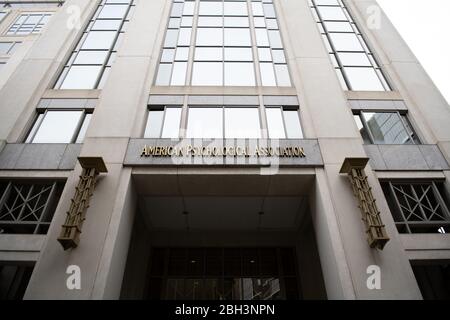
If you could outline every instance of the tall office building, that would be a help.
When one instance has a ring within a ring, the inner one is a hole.
[[[437,299],[450,297],[450,107],[374,0],[99,0],[35,1],[0,1],[0,299],[262,299]]]

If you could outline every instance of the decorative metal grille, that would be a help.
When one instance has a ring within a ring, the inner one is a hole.
[[[450,212],[446,203],[447,197],[443,188],[439,183],[433,182],[407,183],[402,183],[388,182],[383,184],[384,191],[386,195],[398,229],[400,233],[446,233],[450,231]]]
[[[9,181],[0,183],[0,233],[13,234],[46,234],[54,213],[55,209],[63,188],[63,183],[54,181],[43,181],[25,182]]]

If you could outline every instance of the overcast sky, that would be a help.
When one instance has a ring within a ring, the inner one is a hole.
[[[450,103],[450,0],[378,0],[378,2],[406,41],[414,53],[445,97]]]

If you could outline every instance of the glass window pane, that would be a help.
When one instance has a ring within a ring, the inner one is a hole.
[[[273,4],[269,3],[264,3],[264,11],[266,18],[274,18],[276,17],[275,10]]]
[[[277,79],[277,82],[278,86],[291,86],[291,83],[288,70],[287,65],[275,65],[275,71]]]
[[[363,116],[372,135],[375,144],[405,144],[411,142],[409,136],[406,131],[402,121],[400,117],[397,113],[368,113],[364,112]]]
[[[92,116],[92,114],[86,114],[81,128],[80,129],[78,136],[76,140],[76,143],[81,143],[84,141],[85,135],[91,120]]]
[[[163,86],[169,85],[170,81],[172,68],[172,64],[160,64],[157,77],[155,83],[156,85]]]
[[[345,71],[347,78],[350,83],[352,90],[357,91],[384,91],[384,88],[375,71],[373,68],[364,68],[346,67]]]
[[[353,29],[350,23],[348,22],[340,22],[332,21],[334,22],[329,21],[325,21],[327,22],[324,22],[325,26],[326,27],[328,32],[353,32]]]
[[[225,138],[260,138],[261,136],[259,116],[259,112],[258,108],[225,108]]]
[[[263,87],[264,86],[276,86],[276,82],[274,70],[273,65],[272,63],[260,63],[261,79]]]
[[[266,29],[255,29],[257,46],[260,47],[268,47],[269,45],[269,41],[268,34]]]
[[[186,61],[188,60],[189,52],[189,47],[178,47],[176,51],[175,60],[178,61]]]
[[[251,48],[225,48],[225,61],[253,61],[252,50]]]
[[[223,44],[223,29],[219,28],[198,28],[197,30],[197,34],[196,45],[199,46],[222,46]]]
[[[225,46],[251,46],[251,42],[250,31],[249,29],[237,28],[227,28],[225,29],[224,30],[224,42]]]
[[[268,129],[269,138],[272,139],[285,139],[286,137],[285,129],[284,128],[282,112],[281,108],[266,108],[266,112]]]
[[[200,4],[199,15],[213,16],[217,15],[219,16],[223,15],[223,3],[221,2],[216,2],[210,1],[212,2],[201,1]]]
[[[119,30],[122,20],[96,20],[91,29],[92,30],[115,30],[115,31]]]
[[[178,42],[178,46],[189,46],[190,44],[191,33],[192,29],[190,28],[181,28],[179,33]]]
[[[347,18],[343,10],[339,7],[326,7],[320,6],[322,7],[317,7],[317,11],[318,10],[320,15],[323,20],[339,20],[337,21],[347,20]]]
[[[370,61],[365,53],[338,53],[338,55],[340,59],[343,66],[372,66]]]
[[[269,48],[258,48],[258,52],[259,60],[263,62],[266,61],[272,61],[272,59],[271,52]]]
[[[116,37],[117,33],[118,32],[112,31],[93,31],[89,32],[82,46],[82,49],[110,49],[112,46]]]
[[[268,30],[269,29],[274,29],[272,30],[279,29],[278,24],[276,19],[267,19],[266,21]]]
[[[182,14],[184,3],[178,3],[174,2],[172,6],[171,17],[180,17]]]
[[[173,65],[173,69],[171,81],[171,85],[178,86],[176,85],[181,86],[185,85],[187,62],[175,62]]]
[[[128,5],[105,5],[100,13],[98,17],[100,19],[122,19],[124,18],[128,8]]]
[[[198,61],[222,61],[223,59],[223,49],[221,48],[205,48],[199,47],[195,49],[195,60]]]
[[[48,111],[45,116],[42,123],[39,128],[33,140],[33,143],[71,143],[83,112],[84,111]]]
[[[174,30],[168,29],[166,35],[164,45],[164,47],[169,48],[171,48],[176,47],[178,35],[179,30]]]
[[[255,17],[254,20],[254,24],[256,28],[265,28],[266,26],[265,18],[263,17]]]
[[[193,1],[185,1],[184,7],[183,10],[183,15],[192,16],[194,13],[195,6],[195,2]]]
[[[175,28],[175,29],[180,27],[180,23],[181,19],[179,18],[170,18],[168,27],[171,28]]]
[[[227,27],[249,27],[249,21],[248,17],[225,17],[224,20],[224,26]]]
[[[264,16],[263,7],[261,2],[253,2],[251,3],[252,7],[252,11],[254,16]]]
[[[165,116],[162,134],[161,138],[169,138],[174,139],[179,138],[180,125],[181,117],[181,113],[182,109],[178,107],[177,108],[171,107],[167,108],[166,109]]]
[[[228,1],[224,2],[224,15],[233,16],[247,16],[248,14],[247,7],[247,3],[245,2],[226,2]]]
[[[103,64],[105,61],[109,52],[107,51],[80,51],[76,58],[74,62],[74,64]]]
[[[302,139],[303,137],[298,111],[299,110],[284,110],[283,112],[287,135],[288,140],[289,139]]]
[[[223,83],[223,63],[219,62],[220,63],[214,62],[194,62],[193,64],[192,85],[204,85],[208,86],[210,85],[217,86],[221,86]]]
[[[269,30],[268,32],[269,36],[270,44],[272,48],[283,48],[282,42],[280,34],[281,33],[277,30]]]
[[[336,51],[364,51],[364,50],[355,34],[339,33],[330,33],[330,37]]]
[[[164,49],[162,53],[161,62],[173,62],[175,53],[175,49]]]
[[[223,108],[205,108],[190,108],[189,110],[187,132],[187,138],[223,138]]]
[[[273,57],[274,63],[286,63],[286,59],[285,57],[284,50],[272,50]]]
[[[233,63],[227,62],[224,67],[225,71],[225,85],[234,86],[255,86],[255,77],[253,63]]]
[[[161,133],[164,114],[164,110],[150,110],[144,135],[144,138],[160,138]]]
[[[100,66],[72,66],[66,76],[60,88],[61,89],[94,89],[99,77],[100,72],[103,68]]]
[[[223,25],[223,18],[221,17],[199,17],[198,20],[198,26],[201,27],[206,27],[215,26],[222,27]]]
[[[184,27],[192,27],[193,25],[193,17],[187,16],[183,16],[181,20],[181,26]]]

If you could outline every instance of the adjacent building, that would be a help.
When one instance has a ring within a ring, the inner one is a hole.
[[[374,0],[98,0],[32,1],[0,1],[0,299],[185,299],[189,300],[350,299],[441,299],[450,297],[450,106]]]

